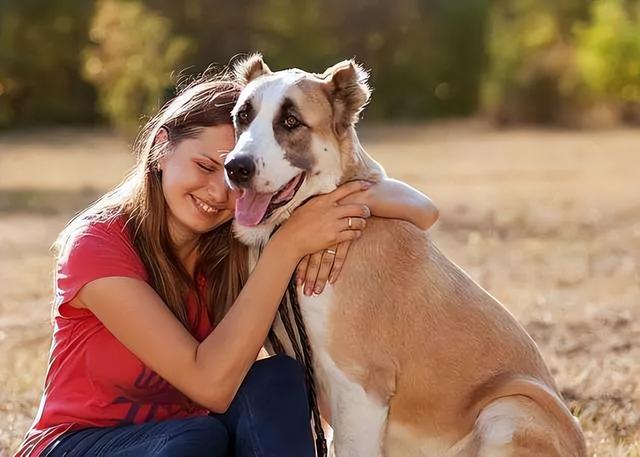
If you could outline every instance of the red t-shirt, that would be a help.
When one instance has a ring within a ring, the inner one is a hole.
[[[208,414],[208,411],[194,404],[167,382],[146,366],[111,334],[90,310],[73,307],[69,303],[83,286],[99,278],[112,277],[127,277],[149,282],[146,270],[132,243],[123,216],[108,222],[93,222],[77,234],[58,262],[55,283],[53,338],[43,393],[38,413],[16,456],[37,456],[53,441],[65,432],[90,427],[101,427],[131,424]],[[198,307],[198,301],[192,296],[187,298],[189,317],[193,323],[199,322],[193,334],[201,342],[213,330],[206,312]]]

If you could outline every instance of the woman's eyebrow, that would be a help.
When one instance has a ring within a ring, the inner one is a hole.
[[[199,155],[206,158],[219,165],[222,165],[222,162],[221,162],[217,159],[211,156],[204,152],[199,152]],[[227,153],[230,151],[223,150],[219,150],[218,153]]]

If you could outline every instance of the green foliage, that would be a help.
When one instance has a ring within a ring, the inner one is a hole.
[[[372,72],[371,83],[374,88],[374,97],[364,116],[370,118],[384,118],[392,120],[470,114],[476,110],[479,80],[484,68],[483,36],[488,0],[459,0],[455,2],[440,0],[397,0],[392,4],[382,1],[364,2],[336,0],[266,0],[254,11],[251,43],[255,49],[263,50],[267,60],[276,68],[298,67],[319,72],[343,59],[354,57]]]
[[[296,65],[303,66],[312,71],[322,71],[327,62],[343,60],[344,56],[339,56],[341,42],[336,32],[335,18],[331,15],[322,14],[325,6],[321,0],[266,0],[256,4],[251,19],[253,32],[251,36],[252,44],[269,58],[269,62],[275,69],[288,68]]]
[[[179,68],[190,51],[192,44],[188,38],[172,35],[170,20],[151,10],[140,1],[100,0],[97,4],[96,13],[90,31],[90,38],[92,43],[84,53],[84,76],[96,86],[99,97],[99,107],[106,117],[118,128],[131,132],[137,128],[141,114],[148,114],[159,107],[168,88],[172,86],[171,76],[174,69]]]
[[[319,72],[342,59],[354,57],[372,71],[371,83],[376,91],[366,117],[401,119],[471,114],[476,110],[478,87],[486,59],[482,43],[489,0],[396,0],[392,3],[382,0],[238,0],[232,2],[221,0],[100,0],[93,2],[82,0],[23,0],[20,7],[5,8],[0,23],[0,91],[0,122],[21,124],[26,117],[15,114],[29,105],[24,100],[34,100],[29,112],[41,116],[41,121],[95,119],[97,110],[118,128],[131,130],[137,125],[139,116],[156,108],[173,85],[172,74],[192,75],[203,71],[212,63],[226,63],[237,54],[261,51],[273,69],[296,67]],[[19,47],[29,42],[33,52],[25,55]],[[58,35],[50,33],[57,27],[65,29]],[[73,31],[73,41],[68,36],[69,26]],[[46,92],[56,86],[54,94]],[[10,99],[10,108],[3,102]],[[61,20],[51,18],[61,14]]]
[[[93,8],[92,2],[85,0],[58,0],[52,1],[23,0],[0,3],[0,127],[19,124],[86,122],[96,119],[94,107],[94,93],[91,87],[82,80],[79,70],[81,65],[80,54],[87,40],[87,31]]]
[[[592,19],[590,24],[577,27],[577,61],[581,77],[595,98],[621,104],[632,103],[640,103],[640,2],[635,2],[635,6],[621,0],[601,0],[593,2],[591,9]]]
[[[116,127],[129,131],[136,129],[141,115],[153,112],[173,88],[178,75],[194,76],[214,63],[225,64],[238,54],[261,51],[273,69],[296,67],[319,72],[342,59],[354,57],[370,70],[374,97],[364,116],[389,120],[468,115],[481,108],[500,122],[562,123],[574,118],[591,104],[640,107],[640,0],[384,0],[78,0],[22,0],[0,3],[0,126],[96,121],[100,114]]]
[[[579,84],[574,65],[574,51],[571,45],[573,23],[584,15],[584,2],[580,0],[508,0],[494,3],[490,16],[487,46],[490,63],[483,89],[483,106],[497,121],[506,123],[519,122],[558,123],[575,103]]]

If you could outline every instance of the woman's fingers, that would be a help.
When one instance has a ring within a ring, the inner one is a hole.
[[[335,258],[333,264],[329,277],[330,284],[335,283],[339,275],[340,274],[350,246],[352,241],[344,241],[337,245]]]
[[[362,231],[360,230],[344,230],[339,233],[336,238],[336,243],[342,243],[340,242],[350,241],[354,240],[358,238],[362,235]]]
[[[322,255],[318,256],[317,251],[359,237],[366,224],[365,219],[370,216],[370,211],[367,205],[359,204],[351,204],[343,205],[335,202],[347,194],[360,190],[370,184],[357,181],[342,186],[331,194],[315,197],[308,203],[296,209],[279,231],[280,237],[284,231],[288,234],[287,238],[292,246],[292,252],[302,260],[299,264],[297,269],[298,281],[303,278],[305,293],[312,293],[321,264]],[[307,260],[303,260],[305,256],[315,252]]]
[[[369,207],[365,205],[359,204],[349,204],[347,205],[339,205],[333,209],[335,215],[340,218],[353,217],[367,218],[371,215]]]
[[[372,184],[366,181],[362,181],[351,181],[343,184],[328,194],[326,195],[332,202],[336,203],[343,198],[356,192],[362,191],[370,188]]]
[[[304,294],[308,296],[313,294],[316,280],[318,273],[320,269],[323,255],[323,250],[315,253],[308,256],[309,260],[306,273],[304,280]]]
[[[341,226],[345,230],[363,230],[366,226],[366,219],[357,217],[349,217],[343,218],[340,222]]]
[[[322,258],[320,262],[320,267],[315,282],[313,290],[314,294],[320,294],[323,290],[325,286],[335,261],[336,256],[337,252],[335,246],[330,248],[323,251]]]
[[[303,284],[305,278],[310,256],[306,255],[300,262],[296,270],[296,283],[298,286],[302,284]]]

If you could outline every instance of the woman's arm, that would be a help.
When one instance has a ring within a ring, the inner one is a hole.
[[[241,293],[228,313],[210,335],[200,344],[173,315],[150,285],[142,281],[129,278],[110,277],[93,281],[82,288],[76,299],[94,313],[110,332],[145,364],[194,401],[214,412],[225,412],[236,391],[263,343],[291,274],[298,259],[282,244],[275,242],[268,244]]]
[[[84,286],[72,302],[74,306],[85,307],[92,311],[111,333],[146,365],[194,401],[215,412],[222,412],[226,410],[265,340],[283,294],[296,265],[302,256],[343,241],[355,239],[364,227],[368,209],[362,205],[337,204],[339,200],[350,193],[361,189],[361,183],[350,183],[327,195],[314,199],[296,211],[267,244],[257,264],[237,299],[227,314],[213,331],[202,343],[198,343],[173,315],[153,289],[143,281],[131,278],[111,277],[95,280]],[[347,230],[347,220],[350,216],[357,224],[357,230]]]
[[[379,217],[405,220],[424,230],[429,229],[437,220],[439,216],[439,211],[429,197],[407,184],[400,181],[384,177],[382,181],[373,185],[367,190],[347,196],[341,203],[352,203],[357,202],[365,204],[371,209],[372,215]]]

